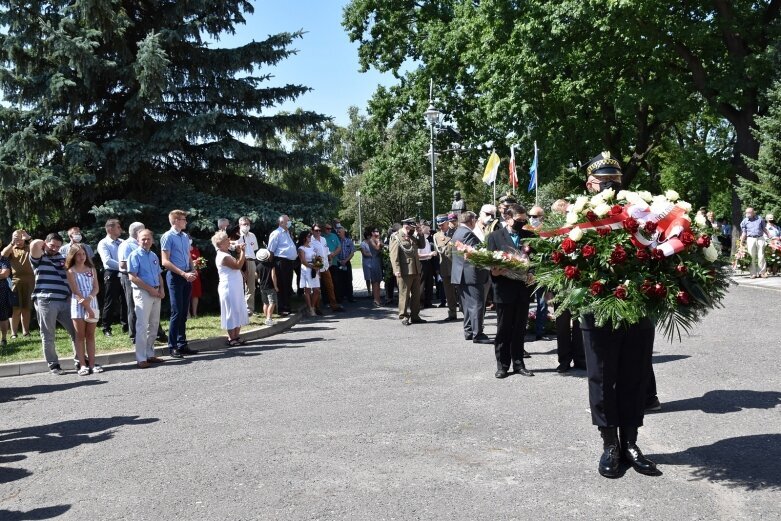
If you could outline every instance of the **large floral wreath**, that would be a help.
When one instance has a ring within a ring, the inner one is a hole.
[[[597,325],[617,328],[637,323],[646,316],[659,323],[669,339],[690,329],[710,309],[719,306],[730,283],[728,273],[706,228],[690,219],[691,204],[679,200],[678,194],[671,190],[662,195],[608,189],[592,197],[580,196],[567,208],[566,225],[542,231],[539,238],[533,241],[533,257],[537,282],[555,293],[559,311],[568,310],[575,316],[593,313]]]

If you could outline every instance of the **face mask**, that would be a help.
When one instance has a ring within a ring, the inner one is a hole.
[[[72,237],[73,241],[77,243],[81,242],[82,238],[82,235],[80,234],[74,234]]]
[[[248,225],[244,225],[240,226],[240,231],[245,234],[249,232],[250,228],[250,226]]]
[[[485,224],[487,224],[494,218],[490,215],[487,215],[482,218],[482,222]]]
[[[540,225],[542,221],[541,220],[540,218],[536,217],[530,217],[529,223],[534,227],[536,227]]]
[[[527,222],[516,220],[515,219],[512,225],[512,229],[518,233],[523,230],[523,227],[526,223]]]
[[[621,190],[623,184],[619,181],[611,180],[604,181],[599,181],[599,188],[600,192],[611,188],[617,191]]]

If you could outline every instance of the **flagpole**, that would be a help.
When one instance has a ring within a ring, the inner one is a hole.
[[[535,156],[537,160],[537,165],[535,177],[535,205],[539,207],[538,196],[539,174],[539,157],[537,144],[535,140]]]

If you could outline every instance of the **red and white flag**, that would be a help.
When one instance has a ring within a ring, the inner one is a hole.
[[[514,153],[514,146],[511,146],[511,151],[509,167],[509,178],[510,184],[513,188],[513,189],[517,188],[518,182]]]

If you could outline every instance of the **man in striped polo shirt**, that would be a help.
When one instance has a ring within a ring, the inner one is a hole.
[[[35,284],[33,292],[33,301],[35,305],[42,341],[44,356],[52,374],[60,375],[64,373],[60,366],[55,345],[55,334],[57,321],[65,328],[71,338],[72,347],[75,355],[75,332],[70,313],[70,302],[71,292],[68,285],[65,267],[65,258],[58,252],[63,243],[60,234],[50,232],[45,241],[36,238],[30,245],[30,257],[35,276]]]

